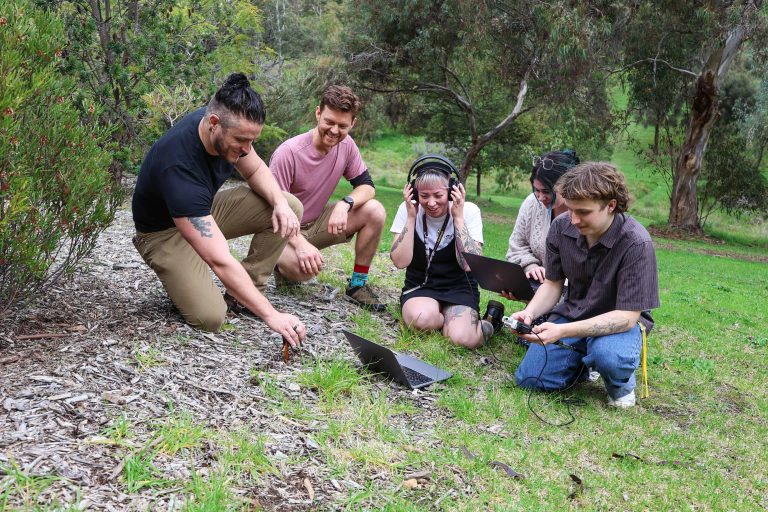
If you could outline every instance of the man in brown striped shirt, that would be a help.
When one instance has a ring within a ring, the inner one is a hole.
[[[568,211],[553,220],[547,238],[546,279],[525,309],[512,315],[517,320],[529,325],[538,317],[549,313],[546,322],[533,327],[533,334],[521,336],[532,343],[515,374],[518,385],[543,390],[563,390],[586,376],[588,367],[594,368],[603,377],[610,406],[630,407],[635,404],[635,372],[639,364],[642,336],[639,322],[649,331],[654,324],[649,310],[659,306],[658,275],[655,252],[650,236],[643,226],[626,213],[629,194],[623,177],[611,163],[586,162],[567,172],[556,184],[556,193],[564,198]],[[569,283],[568,299],[557,305],[566,277]]]

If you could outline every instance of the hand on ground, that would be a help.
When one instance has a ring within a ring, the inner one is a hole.
[[[272,330],[282,336],[292,347],[297,348],[304,340],[306,336],[306,328],[302,322],[295,316],[291,314],[279,312],[276,311],[274,314],[263,319]]]

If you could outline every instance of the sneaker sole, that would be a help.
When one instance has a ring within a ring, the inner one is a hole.
[[[386,305],[382,304],[366,304],[359,301],[345,294],[344,297],[345,300],[358,306],[369,311],[377,312],[381,312],[386,311]]]

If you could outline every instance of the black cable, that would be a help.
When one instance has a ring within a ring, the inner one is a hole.
[[[575,417],[572,412],[570,406],[573,405],[584,405],[583,400],[566,399],[562,402],[566,405],[567,414],[571,417],[568,421],[561,423],[554,423],[545,419],[536,412],[531,403],[531,398],[536,388],[536,384],[543,385],[542,376],[548,363],[548,351],[542,341],[542,346],[544,349],[545,361],[539,373],[536,377],[528,377],[516,385],[523,388],[522,383],[531,379],[535,379],[534,386],[528,388],[528,395],[526,399],[527,405],[532,414],[542,422],[548,425],[556,427],[563,427],[569,425],[575,421]],[[580,380],[582,374],[586,366],[582,363],[580,370],[578,374],[571,385],[557,392],[561,393],[566,392],[575,386]],[[498,361],[504,364],[511,365],[510,362],[502,360],[496,355],[491,347],[487,345],[493,357]],[[557,345],[561,347],[566,347],[582,355],[586,353],[561,343]],[[537,333],[530,333],[537,337],[541,343],[541,340]],[[511,379],[514,380],[514,374]]]

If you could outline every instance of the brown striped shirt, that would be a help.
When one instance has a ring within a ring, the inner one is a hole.
[[[556,281],[568,278],[569,287],[568,298],[553,308],[554,313],[573,320],[582,320],[615,310],[642,311],[641,320],[649,332],[653,325],[650,309],[659,307],[658,274],[655,251],[649,233],[640,223],[627,214],[616,214],[610,227],[593,247],[589,248],[586,239],[571,223],[569,213],[563,213],[552,222],[547,238],[546,271],[547,279]]]

